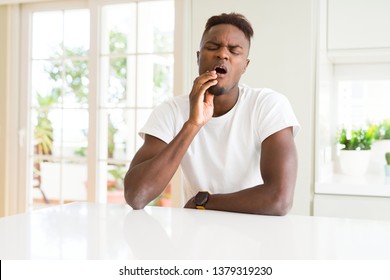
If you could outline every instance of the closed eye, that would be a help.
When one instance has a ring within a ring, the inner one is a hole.
[[[232,54],[239,55],[241,54],[240,49],[239,47],[233,47],[235,48],[230,48],[229,50]]]
[[[208,44],[207,46],[206,44],[206,49],[209,50],[218,50],[220,46],[215,44]]]

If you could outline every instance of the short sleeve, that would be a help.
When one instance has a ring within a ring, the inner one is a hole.
[[[287,98],[283,95],[279,93],[270,90],[266,91],[260,95],[262,95],[257,102],[254,116],[257,122],[257,134],[261,142],[271,135],[285,128],[289,127],[293,127],[293,132],[294,138],[300,129],[299,123],[294,113],[291,105]]]
[[[166,143],[170,143],[174,137],[175,119],[174,113],[173,106],[171,101],[166,101],[161,104],[155,108],[144,125],[139,132],[139,135],[144,139],[146,134],[151,135],[155,137],[160,139]]]

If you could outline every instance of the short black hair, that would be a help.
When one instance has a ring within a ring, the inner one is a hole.
[[[250,22],[248,21],[246,17],[241,14],[232,12],[234,13],[232,13],[226,14],[228,13],[221,13],[223,14],[213,16],[209,18],[205,26],[205,31],[204,29],[203,36],[207,32],[214,26],[221,24],[230,24],[236,27],[242,31],[249,42],[250,44],[252,38],[254,34],[254,32]]]

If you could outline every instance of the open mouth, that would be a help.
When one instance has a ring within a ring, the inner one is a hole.
[[[218,66],[213,69],[215,70],[217,74],[222,75],[228,74],[227,73],[227,69],[223,66]]]

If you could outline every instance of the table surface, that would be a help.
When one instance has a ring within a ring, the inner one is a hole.
[[[309,259],[331,260],[336,259],[390,259],[390,222],[290,215],[282,217],[255,215],[223,212],[161,207],[147,207],[143,210],[133,210],[127,205],[83,203],[71,203],[4,218],[0,218],[0,259],[103,259],[107,260],[124,259],[197,259],[216,259],[220,260],[233,259],[270,259],[274,260]]]

